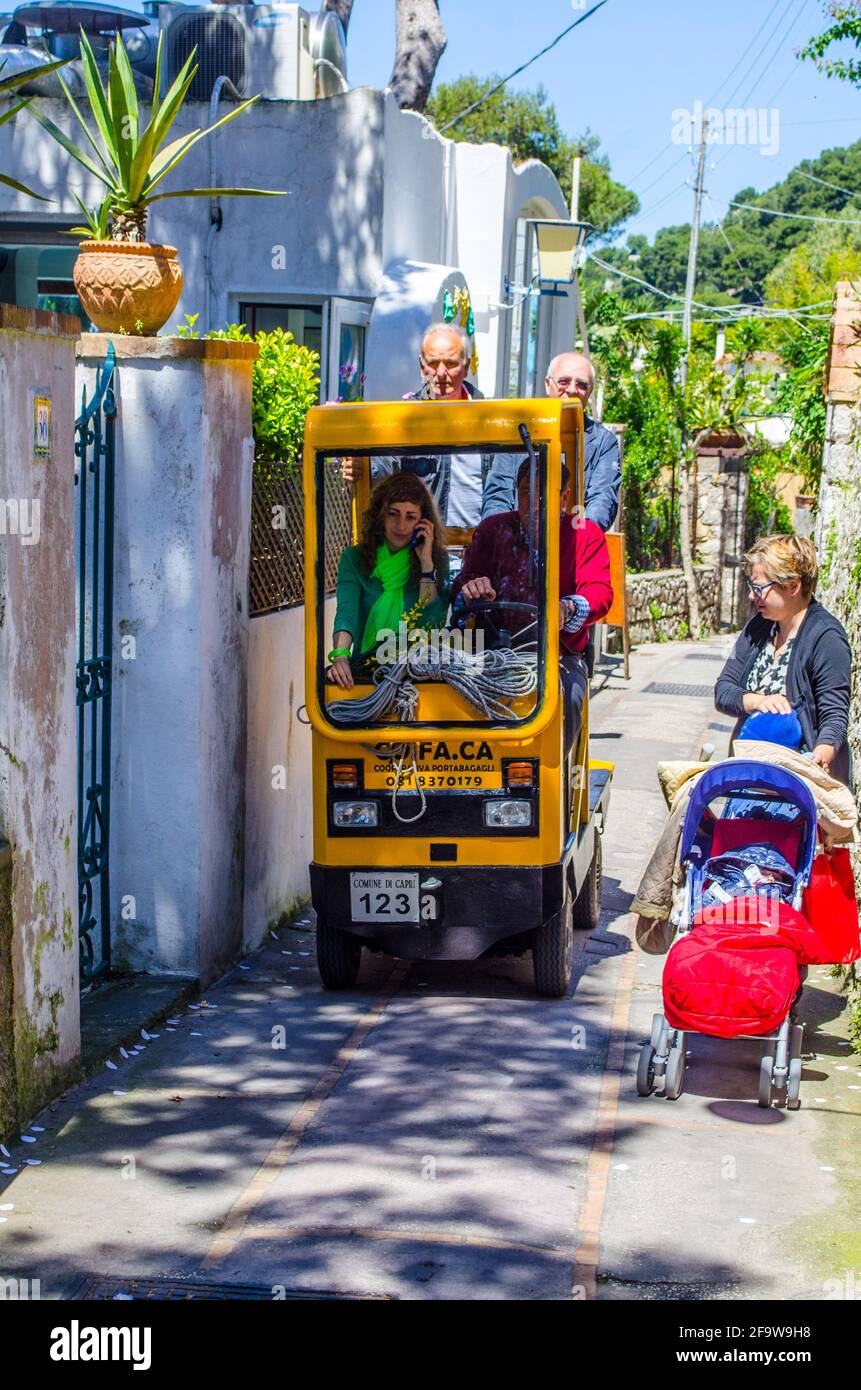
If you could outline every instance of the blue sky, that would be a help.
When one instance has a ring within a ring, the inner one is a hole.
[[[527,89],[543,83],[555,105],[564,130],[573,135],[589,128],[600,136],[615,175],[638,193],[643,211],[625,230],[652,236],[659,227],[690,220],[693,162],[685,144],[673,143],[673,111],[694,111],[694,104],[761,108],[757,144],[712,145],[707,166],[705,218],[718,221],[727,211],[726,200],[746,186],[764,190],[780,179],[801,159],[861,138],[861,92],[818,73],[810,62],[799,62],[793,54],[806,40],[826,27],[821,0],[651,0],[607,0],[607,4],[512,84]],[[436,79],[449,80],[466,72],[507,74],[553,39],[584,7],[568,0],[443,0],[440,7],[449,41]],[[394,49],[394,0],[355,0],[348,47],[350,85],[384,86],[390,74]]]

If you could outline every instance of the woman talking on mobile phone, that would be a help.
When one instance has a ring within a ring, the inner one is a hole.
[[[429,490],[417,476],[407,473],[396,473],[382,480],[374,489],[362,521],[360,544],[346,548],[340,557],[336,590],[337,607],[326,679],[348,690],[355,684],[353,665],[376,649],[379,634],[397,631],[401,618],[421,601],[426,623],[429,618],[442,628],[448,610],[449,564],[440,514]]]

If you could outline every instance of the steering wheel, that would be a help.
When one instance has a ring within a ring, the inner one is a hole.
[[[502,634],[505,630],[496,619],[496,614],[520,611],[532,616],[533,621],[537,622],[540,610],[537,605],[521,601],[507,600],[471,600],[463,599],[461,594],[456,601],[459,612],[452,612],[453,623],[460,624],[469,616],[486,618],[490,631],[491,647],[501,645]],[[516,637],[524,628],[520,628],[514,635]]]

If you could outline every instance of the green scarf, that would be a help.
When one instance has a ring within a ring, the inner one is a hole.
[[[384,541],[378,548],[376,562],[371,576],[379,579],[384,590],[372,606],[363,633],[361,651],[366,651],[375,645],[380,632],[386,628],[397,633],[399,621],[404,611],[404,588],[409,577],[411,549],[408,545],[393,554]]]

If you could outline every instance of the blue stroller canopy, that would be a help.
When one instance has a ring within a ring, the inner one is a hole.
[[[770,793],[772,800],[791,804],[798,809],[805,825],[802,840],[802,859],[797,871],[803,874],[805,883],[809,881],[816,846],[817,808],[812,792],[797,775],[785,769],[763,762],[734,758],[714,765],[703,774],[692,791],[685,816],[680,845],[680,858],[683,863],[689,856],[702,821],[712,801],[723,796],[742,796],[752,793]]]

